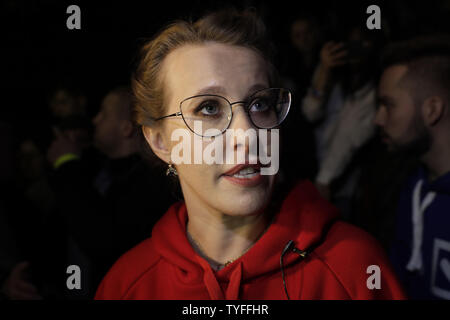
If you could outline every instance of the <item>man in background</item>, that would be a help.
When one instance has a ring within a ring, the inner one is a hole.
[[[174,200],[165,178],[163,170],[158,170],[150,158],[150,163],[146,162],[140,155],[139,132],[132,119],[132,96],[129,87],[118,87],[108,93],[103,100],[99,113],[93,120],[94,127],[93,146],[106,157],[98,170],[93,166],[90,158],[86,158],[83,146],[74,132],[55,130],[55,139],[49,149],[47,156],[54,169],[52,183],[56,196],[59,218],[63,223],[67,237],[67,256],[65,267],[60,270],[67,279],[66,268],[70,265],[78,265],[82,273],[81,290],[70,290],[64,288],[65,295],[69,298],[88,298],[92,297],[98,284],[106,272],[120,255],[151,235],[152,227]],[[65,287],[67,283],[60,278],[59,283]],[[62,255],[57,251],[54,255]]]
[[[382,138],[390,151],[407,154],[420,160],[421,165],[407,180],[401,193],[396,220],[395,236],[391,249],[391,258],[395,268],[410,297],[414,299],[450,299],[450,110],[450,41],[448,37],[429,37],[414,39],[393,45],[387,49],[383,59],[382,74],[378,89],[379,107],[374,121],[380,128]]]

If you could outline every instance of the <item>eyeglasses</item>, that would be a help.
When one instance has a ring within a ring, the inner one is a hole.
[[[281,88],[265,88],[254,93],[245,101],[230,102],[225,98],[219,95],[207,94],[198,95],[187,98],[180,102],[180,111],[178,112],[155,119],[157,121],[170,117],[181,116],[187,126],[193,133],[203,137],[213,137],[222,134],[229,126],[232,120],[233,113],[232,106],[238,104],[243,104],[249,118],[254,126],[261,129],[271,129],[280,125],[286,117],[289,111],[291,103],[291,94],[289,90]]]

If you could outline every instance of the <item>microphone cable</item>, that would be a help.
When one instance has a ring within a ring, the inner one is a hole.
[[[296,253],[302,257],[302,261],[308,254],[308,252],[296,248],[293,240],[289,240],[282,252],[280,258],[280,266],[284,290],[288,300],[290,300],[289,294],[288,294],[284,271],[283,260],[285,254],[290,251]]]

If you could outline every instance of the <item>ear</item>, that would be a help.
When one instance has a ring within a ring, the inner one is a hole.
[[[166,143],[164,137],[162,133],[159,129],[146,126],[142,126],[142,130],[144,137],[154,153],[163,161],[170,164],[170,152]]]
[[[425,124],[429,126],[433,126],[437,124],[442,117],[444,113],[444,102],[442,98],[438,96],[433,96],[426,99],[423,104],[423,117]]]
[[[120,125],[122,136],[127,137],[133,136],[132,135],[134,130],[133,124],[128,120],[122,120]]]

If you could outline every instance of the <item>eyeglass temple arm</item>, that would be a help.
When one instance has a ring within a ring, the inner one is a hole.
[[[163,116],[159,118],[155,119],[155,121],[156,121],[166,118],[176,116],[180,116],[181,114],[181,112],[177,112],[172,114],[164,116]]]

